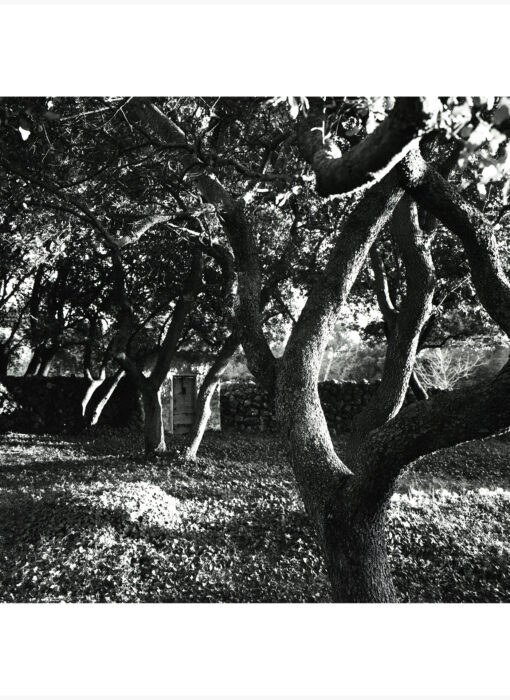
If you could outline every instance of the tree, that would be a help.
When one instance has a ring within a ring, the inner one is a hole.
[[[94,98],[88,101],[57,100],[61,112],[54,111],[55,104],[38,100],[28,104],[8,103],[6,120],[21,121],[24,135],[43,131],[50,149],[42,138],[32,137],[29,149],[20,150],[9,132],[5,138],[5,155],[2,160],[6,176],[22,183],[32,201],[62,217],[71,217],[75,226],[87,227],[95,233],[95,241],[89,242],[88,258],[111,258],[111,281],[104,278],[97,284],[84,283],[83,274],[71,275],[73,256],[85,254],[75,231],[72,240],[72,248],[51,266],[40,266],[35,275],[31,298],[30,331],[35,352],[28,372],[46,373],[51,359],[62,348],[66,322],[70,315],[68,305],[71,276],[79,279],[81,289],[93,290],[92,298],[79,305],[82,318],[87,320],[88,331],[84,346],[84,372],[90,383],[81,403],[84,419],[93,424],[124,373],[128,373],[142,394],[145,411],[146,451],[151,454],[165,449],[161,410],[160,392],[188,322],[198,294],[202,290],[202,252],[214,259],[224,273],[221,291],[224,301],[232,294],[228,287],[231,282],[228,256],[219,245],[212,243],[182,197],[175,194],[166,174],[153,161],[146,168],[143,152],[151,145],[122,120],[110,128],[111,115],[103,119],[108,107],[99,106]],[[152,351],[153,366],[147,367],[144,359],[130,356],[134,338],[157,330],[158,321],[165,327],[170,308],[173,316],[161,339],[144,352]],[[112,337],[104,350],[98,373],[92,371],[92,353],[104,315],[113,316]],[[112,359],[120,363],[122,370],[115,373],[108,389],[98,401],[90,402],[105,382],[107,365]],[[195,250],[188,279],[182,281],[182,249],[189,248],[190,237]],[[160,225],[167,229],[163,237],[152,234],[151,244],[136,248],[139,239]],[[224,309],[212,323],[209,315],[209,330],[224,321]],[[90,115],[100,122],[93,127],[89,122]],[[91,144],[90,137],[94,130],[99,133]],[[177,205],[185,211],[180,217],[176,212]],[[74,289],[74,300],[84,296]],[[207,411],[208,399],[202,408]]]
[[[507,257],[504,243],[504,207],[508,207],[508,99],[412,98],[304,98],[226,98],[62,100],[62,117],[48,126],[48,105],[35,103],[22,128],[31,134],[48,128],[63,150],[46,149],[42,136],[22,158],[13,156],[12,131],[5,139],[5,153],[0,160],[8,178],[16,178],[45,193],[46,204],[71,214],[96,232],[103,253],[111,257],[115,303],[115,356],[140,384],[149,417],[147,443],[150,452],[163,447],[158,392],[187,321],[189,338],[214,316],[206,311],[198,321],[191,316],[191,299],[199,296],[200,256],[212,258],[228,282],[228,333],[218,334],[216,348],[240,341],[254,379],[274,396],[280,430],[303,502],[322,548],[335,600],[384,602],[396,600],[385,544],[386,512],[396,478],[405,467],[420,456],[464,441],[494,434],[510,426],[508,365],[491,381],[444,393],[403,408],[420,347],[436,317],[435,308],[448,302],[437,282],[437,272],[447,270],[447,256],[437,256],[436,241],[456,240],[455,251],[463,257],[462,276],[468,274],[479,303],[503,334],[510,330],[510,285],[504,269]],[[324,351],[353,291],[363,286],[370,257],[382,308],[386,304],[387,350],[382,380],[374,400],[357,419],[344,460],[337,454],[321,407],[317,386]],[[161,225],[180,232],[179,290],[148,377],[127,351],[134,327],[126,264],[129,249]],[[392,245],[398,277],[394,299],[385,281],[393,270],[381,266],[376,245]],[[279,358],[271,348],[271,332],[285,317],[289,331]],[[200,399],[203,408],[224,361],[221,349]],[[291,303],[296,289],[304,296],[301,309]],[[450,274],[450,294],[459,280],[455,268]],[[8,119],[20,121],[20,112],[10,105]],[[484,198],[484,212],[476,205]]]
[[[506,367],[493,382],[475,388],[450,392],[402,409],[403,399],[413,370],[419,335],[430,311],[433,273],[427,243],[427,231],[417,218],[417,204],[458,236],[468,258],[472,279],[482,305],[506,333],[510,325],[510,286],[502,268],[492,226],[435,168],[442,158],[436,135],[455,111],[455,102],[428,101],[418,98],[401,98],[379,126],[342,156],[329,133],[322,105],[315,101],[297,123],[296,140],[306,161],[314,167],[320,195],[335,195],[363,187],[365,191],[343,221],[324,269],[316,280],[280,359],[276,359],[269,348],[260,313],[261,273],[259,252],[244,200],[232,194],[195,154],[180,126],[147,100],[138,102],[138,118],[172,146],[172,154],[206,201],[214,206],[233,251],[239,280],[236,317],[249,366],[259,384],[275,390],[279,423],[299,490],[323,550],[335,601],[393,601],[395,596],[385,545],[385,513],[396,477],[405,466],[421,455],[467,440],[496,433],[510,425],[510,411],[505,396],[510,385],[510,371]],[[385,370],[382,411],[370,405],[371,419],[354,432],[346,464],[336,454],[319,401],[317,385],[322,355],[341,310],[374,242],[394,216],[406,224],[401,233],[403,246],[408,255],[406,308],[401,311]],[[424,274],[414,274],[413,259]]]

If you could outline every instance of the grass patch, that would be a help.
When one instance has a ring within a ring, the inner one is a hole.
[[[140,459],[140,437],[126,432],[93,433],[80,438],[7,434],[0,441],[0,601],[12,602],[328,602],[329,590],[320,556],[277,437],[269,435],[207,434],[198,463],[184,464],[171,453],[154,464]],[[458,447],[420,461],[400,479],[390,510],[389,544],[395,580],[403,601],[510,601],[510,503],[509,444],[491,440]]]

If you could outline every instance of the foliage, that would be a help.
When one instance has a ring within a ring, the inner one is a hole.
[[[181,461],[177,451],[154,464],[137,459],[139,436],[126,433],[94,433],[76,440],[10,434],[3,438],[0,477],[0,599],[4,601],[135,602],[261,602],[328,602],[328,584],[314,538],[277,439],[269,436],[207,435],[203,455],[195,465]],[[492,439],[428,457],[402,478],[390,511],[390,552],[397,585],[406,601],[507,601],[510,589],[508,542],[510,480],[507,467],[509,445]]]
[[[482,488],[461,494],[444,489],[428,493],[412,490],[407,494],[393,496],[389,517],[390,557],[394,570],[396,586],[405,592],[404,599],[410,602],[507,602],[510,582],[510,549],[506,535],[510,526],[510,490]]]

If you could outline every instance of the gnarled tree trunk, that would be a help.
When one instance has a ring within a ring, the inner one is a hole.
[[[393,600],[390,572],[386,557],[382,521],[384,500],[380,504],[378,517],[365,522],[357,513],[359,503],[356,496],[355,475],[339,458],[333,445],[318,394],[318,379],[323,353],[341,309],[376,237],[391,215],[403,192],[388,177],[367,193],[350,216],[326,266],[321,284],[314,287],[287,344],[284,354],[279,362],[276,396],[277,415],[300,493],[323,550],[331,580],[334,599],[340,601],[376,600],[379,595],[385,600]]]
[[[323,546],[327,568],[331,584],[333,600],[340,602],[371,602],[375,603],[396,602],[397,598],[387,553],[385,526],[387,503],[380,503],[377,512],[369,517],[356,513],[354,506],[364,506],[353,498],[342,510],[337,506],[327,519]]]

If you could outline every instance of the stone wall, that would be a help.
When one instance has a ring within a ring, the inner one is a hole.
[[[76,432],[82,429],[81,403],[87,384],[85,379],[77,377],[7,377],[0,380],[0,433],[10,430],[24,432]],[[252,382],[239,382],[232,381],[221,384],[221,428],[252,432],[275,430],[276,425],[274,409],[267,395]],[[376,390],[378,383],[325,381],[319,385],[319,393],[328,424],[333,433],[349,432],[353,418],[367,402]],[[141,419],[140,404],[136,390],[126,377],[121,382],[104,410],[99,424],[118,427],[131,424],[140,427]],[[413,392],[408,392],[406,403],[414,401]]]
[[[8,430],[45,433],[76,432],[82,429],[81,404],[88,383],[86,379],[79,377],[26,377],[8,376],[0,379],[0,433]],[[137,393],[128,380],[123,379],[102,413],[100,424],[114,426],[126,425],[139,411]]]
[[[256,384],[249,382],[231,382],[222,384],[221,395],[221,408],[222,424],[224,428],[252,432],[274,430],[276,426],[274,409],[270,403],[267,393],[258,388]],[[379,382],[345,382],[327,381],[319,384],[319,393],[322,405],[330,430],[334,433],[348,432],[354,417],[373,395],[377,388]],[[406,398],[406,404],[415,400],[410,390]]]

